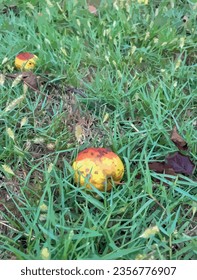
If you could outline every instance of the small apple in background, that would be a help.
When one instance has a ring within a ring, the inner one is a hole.
[[[23,52],[25,53],[20,53],[16,56],[15,61],[15,67],[18,69],[27,71],[29,70],[33,70],[35,68],[37,60],[38,60],[38,57],[37,56],[33,54],[28,52]]]

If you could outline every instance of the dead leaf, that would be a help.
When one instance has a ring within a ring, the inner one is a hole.
[[[159,161],[153,162],[148,164],[150,170],[152,170],[158,173],[163,173],[176,176],[177,174],[192,175],[195,167],[195,164],[190,160],[189,156],[185,156],[180,153],[181,152],[177,152],[172,155],[167,156],[165,160],[166,161],[158,162]]]
[[[38,87],[37,76],[32,73],[34,72],[23,72],[22,75],[23,80],[25,84],[33,90],[36,91],[38,90]]]
[[[172,131],[171,138],[170,138],[178,148],[180,150],[187,150],[188,148],[186,141],[179,135],[178,131],[176,126],[175,125]]]
[[[185,156],[180,153],[181,152],[177,152],[172,155],[167,157],[166,159],[166,163],[177,173],[181,173],[185,175],[192,175],[195,167],[195,164],[190,160],[189,156]]]
[[[160,162],[156,161],[156,162],[149,163],[148,165],[150,170],[154,171],[158,173],[164,173],[169,175],[173,175],[175,176],[177,175],[173,168],[172,168],[167,164],[164,162]]]
[[[91,5],[90,6],[89,4],[88,9],[91,14],[97,15],[97,10],[95,6]]]
[[[25,84],[31,89],[34,91],[39,91],[38,88],[38,79],[36,75],[32,72],[23,72],[19,74],[17,73],[11,74],[7,74],[5,75],[6,77],[14,79],[14,81],[12,83],[12,87],[14,87],[20,83],[22,80],[24,84]]]

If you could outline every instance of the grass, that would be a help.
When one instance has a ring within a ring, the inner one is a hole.
[[[73,259],[158,259],[188,260],[197,258],[197,221],[196,217],[197,201],[197,172],[191,176],[158,174],[150,170],[147,163],[163,159],[168,155],[178,150],[169,137],[175,124],[189,146],[187,153],[195,164],[197,159],[197,114],[196,69],[197,61],[196,4],[191,1],[149,1],[148,5],[140,4],[135,1],[91,1],[98,7],[98,16],[89,13],[86,1],[29,1],[17,0],[10,10],[4,6],[12,5],[12,1],[1,1],[0,8],[3,13],[0,18],[1,34],[0,73],[14,73],[14,59],[17,53],[24,51],[34,52],[40,59],[35,74],[45,81],[40,93],[28,89],[24,97],[24,89],[21,83],[12,88],[12,80],[7,79],[1,87],[0,110],[0,203],[0,259]],[[84,187],[79,188],[73,181],[72,163],[79,151],[92,146],[110,148],[124,160],[125,172],[123,183],[107,193],[94,190],[87,192]],[[76,140],[75,130],[77,123],[81,125],[84,136]]]

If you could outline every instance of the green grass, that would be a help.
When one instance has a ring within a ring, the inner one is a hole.
[[[166,259],[183,260],[196,259],[197,253],[197,171],[191,176],[173,176],[156,173],[148,169],[148,163],[157,160],[163,160],[169,154],[174,152],[178,149],[169,138],[175,124],[186,141],[189,148],[186,153],[196,165],[197,159],[197,110],[196,71],[197,59],[196,50],[197,44],[196,15],[197,7],[194,1],[149,1],[148,5],[139,4],[135,1],[90,1],[98,6],[98,17],[90,14],[85,1],[30,1],[31,5],[24,1],[14,1],[16,8],[2,13],[0,19],[1,39],[0,73],[15,73],[14,58],[19,52],[26,51],[33,52],[40,58],[35,74],[48,81],[41,89],[41,93],[35,92],[29,89],[17,105],[15,101],[25,93],[21,83],[12,88],[12,80],[7,79],[0,89],[0,241],[0,259],[7,259],[90,259]],[[114,187],[112,191],[107,193],[94,190],[87,192],[84,187],[79,188],[73,181],[72,163],[79,151],[92,146],[110,148],[120,156],[125,166],[125,173],[122,184]],[[85,136],[79,143],[75,136],[75,125],[82,122]],[[86,95],[68,93],[68,87],[78,89]],[[0,11],[6,5],[12,5],[13,1],[0,1]],[[142,238],[148,228],[152,228],[152,234]],[[48,249],[48,256],[44,255],[43,247]],[[12,168],[6,172],[5,166]],[[186,22],[181,18],[186,15]],[[156,225],[157,233],[153,230]]]

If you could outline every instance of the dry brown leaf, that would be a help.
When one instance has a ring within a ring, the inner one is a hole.
[[[189,156],[183,155],[179,152],[177,152],[172,155],[170,155],[166,158],[166,162],[168,166],[169,166],[177,173],[181,173],[185,175],[192,175],[195,168],[195,165],[191,160]]]
[[[148,163],[149,169],[155,171],[157,173],[164,173],[169,175],[173,175],[175,176],[177,175],[173,168],[166,163],[165,162],[161,162],[155,161],[157,162]]]
[[[22,75],[24,83],[33,90],[36,91],[38,90],[38,87],[37,76],[35,75],[31,72],[23,72]]]
[[[177,174],[192,175],[194,171],[195,167],[195,165],[191,160],[189,156],[182,155],[180,152],[176,152],[176,153],[167,156],[165,160],[166,161],[161,162],[155,161],[157,162],[148,163],[149,169],[154,171],[158,173],[163,173],[176,176]]]
[[[35,91],[39,91],[38,88],[38,80],[36,75],[32,72],[23,72],[19,74],[18,73],[12,74],[7,74],[5,75],[6,77],[14,79],[14,81],[12,83],[12,87],[14,87],[20,83],[21,81],[31,89]],[[26,91],[25,89],[24,91]]]
[[[186,141],[179,135],[178,131],[176,126],[174,126],[174,127],[171,134],[171,139],[178,148],[180,150],[186,150],[188,149]]]

